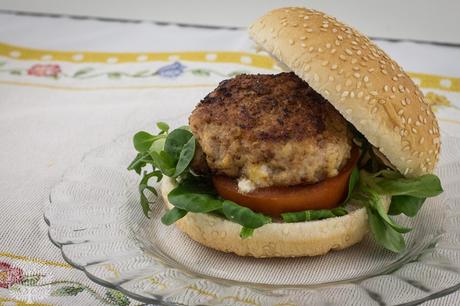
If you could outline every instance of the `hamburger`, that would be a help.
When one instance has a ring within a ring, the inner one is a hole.
[[[379,245],[395,253],[405,249],[403,234],[411,230],[396,223],[391,216],[402,214],[413,218],[426,199],[442,193],[441,181],[432,173],[439,157],[440,137],[437,121],[422,93],[400,66],[364,35],[324,13],[304,8],[282,8],[269,12],[250,26],[250,36],[261,49],[271,55],[287,72],[271,75],[240,75],[222,82],[198,104],[189,118],[189,125],[171,131],[166,123],[158,123],[159,133],[155,135],[142,131],[134,136],[134,147],[139,152],[128,168],[142,175],[139,187],[144,214],[148,215],[151,203],[145,192],[158,193],[148,182],[152,177],[162,181],[160,192],[167,207],[161,221],[167,225],[173,224],[197,242],[220,251],[255,257],[286,257],[323,255],[330,251],[343,249],[359,242],[370,231]]]

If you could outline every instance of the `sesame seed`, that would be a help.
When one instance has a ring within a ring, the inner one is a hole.
[[[363,77],[363,81],[367,83],[369,81],[369,77],[367,75]]]
[[[356,78],[360,78],[360,74],[359,73],[355,73],[352,75]]]
[[[342,53],[339,57],[341,60],[346,61],[346,58]]]
[[[375,106],[374,106],[371,111],[372,114],[375,114],[378,110],[379,109]]]
[[[383,99],[379,99],[378,102],[378,103],[383,105],[384,104],[387,102]]]
[[[319,50],[317,51],[321,53],[322,51],[323,53],[323,49],[320,47],[319,46],[317,50]]]
[[[335,28],[333,28],[332,31],[334,33],[336,33],[338,30]]]
[[[336,37],[340,40],[343,40],[343,36],[339,35]]]
[[[368,72],[374,72],[376,70],[374,68],[370,68],[369,70],[368,68]]]
[[[327,43],[326,46],[327,49],[331,48],[331,44],[329,43]]]
[[[404,112],[404,109],[401,109],[396,113],[401,116]]]
[[[306,40],[308,38],[306,36],[302,36],[301,38],[300,36],[300,40]]]
[[[345,53],[349,55],[352,55],[353,53],[350,49],[346,48],[348,49],[345,49]]]
[[[332,82],[333,80],[334,82],[334,78],[331,74],[328,78],[328,80]]]
[[[337,51],[336,50],[335,48],[331,50],[330,53],[333,54]]]
[[[343,97],[347,97],[349,95],[349,91],[344,91],[341,96]]]
[[[424,143],[425,138],[423,137],[421,137],[419,143],[422,144]]]
[[[319,82],[320,78],[318,74],[316,72],[314,75],[314,80],[317,82]]]
[[[350,93],[350,97],[353,98],[355,97],[355,94],[352,90]]]
[[[369,93],[374,96],[377,96],[378,94],[378,92],[376,91],[370,91]]]
[[[382,69],[381,72],[385,75],[387,75],[388,74],[386,70]]]
[[[289,43],[290,45],[294,45],[294,41],[291,39],[290,38]]]
[[[395,75],[392,79],[394,81],[398,81],[398,79]]]
[[[362,98],[364,93],[361,91],[357,94],[358,99],[359,98]]]
[[[309,16],[304,16],[303,19],[308,20],[309,18]]]
[[[309,28],[307,28],[306,31],[310,33],[313,32],[313,29]]]
[[[305,43],[301,43],[301,47],[304,48],[306,48],[306,44]]]
[[[314,49],[313,45],[312,47],[311,45],[308,50],[310,52],[312,52]]]
[[[389,86],[388,85],[384,85],[383,89],[384,89],[385,92],[388,92],[389,90]]]
[[[324,61],[323,61],[321,65],[323,66],[327,66],[329,62],[326,60]]]
[[[415,128],[413,128],[411,129],[414,134],[418,133],[417,132],[417,129]]]
[[[311,70],[311,66],[310,65],[306,65],[304,68],[305,73],[306,72],[309,72]]]
[[[377,100],[376,99],[372,99],[368,102],[369,106],[370,104],[371,106],[376,104],[377,102]]]

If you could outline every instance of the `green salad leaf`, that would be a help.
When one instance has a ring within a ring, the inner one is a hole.
[[[368,218],[369,226],[374,237],[376,242],[383,247],[393,252],[398,253],[405,249],[405,242],[403,237],[401,233],[395,230],[385,222],[375,210],[371,207],[367,207]]]
[[[348,191],[347,196],[345,200],[342,205],[347,203],[350,199],[353,193],[353,192],[359,181],[360,175],[359,170],[356,166],[352,171],[352,172],[349,179],[348,187]]]
[[[391,200],[391,204],[388,213],[390,215],[394,215],[405,214],[406,216],[413,217],[415,216],[422,206],[426,199],[424,198],[419,198],[411,196],[403,195],[399,195],[397,196],[393,196]]]
[[[379,177],[372,177],[372,179],[368,179],[368,184],[377,194],[396,196],[394,195],[406,195],[418,198],[424,198],[436,196],[443,192],[443,190],[439,179],[436,175],[428,174],[415,178],[393,177],[390,178],[381,176]]]
[[[221,198],[213,187],[210,177],[197,175],[190,171],[190,165],[194,157],[197,146],[196,140],[188,126],[182,126],[171,131],[169,125],[159,121],[156,126],[160,130],[156,136],[142,130],[133,136],[133,145],[138,153],[127,168],[142,176],[139,184],[140,202],[144,214],[149,218],[150,202],[147,192],[157,195],[155,188],[149,184],[151,178],[155,178],[158,183],[165,175],[175,180],[177,185],[168,195],[168,199],[174,207],[163,215],[161,219],[164,224],[169,225],[184,217],[188,213],[211,213],[241,225],[240,237],[244,239],[253,235],[255,229],[272,222],[270,217]],[[439,177],[429,174],[414,178],[406,178],[398,172],[386,167],[372,151],[372,147],[359,132],[355,130],[355,139],[362,151],[358,164],[361,170],[353,169],[348,184],[348,194],[341,206],[330,210],[309,210],[297,212],[289,212],[281,214],[281,220],[287,223],[320,220],[349,214],[343,206],[351,200],[365,207],[368,214],[369,227],[378,244],[391,251],[399,252],[405,249],[404,234],[412,230],[396,223],[390,216],[402,214],[413,218],[420,209],[426,198],[439,195],[443,191]],[[391,203],[387,213],[382,203],[382,196],[392,196]]]
[[[178,208],[185,210],[189,212],[200,213],[205,213],[214,211],[222,209],[223,201],[217,198],[214,194],[207,192],[203,192],[203,193],[196,189],[187,187],[187,185],[183,185],[179,183],[179,185],[172,190],[168,195],[168,199],[171,204]]]
[[[320,220],[334,217],[341,216],[348,214],[347,210],[342,207],[338,207],[330,210],[321,209],[323,210],[308,210],[297,212],[290,212],[281,214],[283,221],[288,223],[299,222],[311,221],[316,220]]]
[[[254,232],[254,229],[252,228],[243,227],[240,232],[240,236],[243,240],[244,239],[248,238],[252,236]]]
[[[245,228],[255,229],[260,227],[271,222],[271,218],[260,213],[255,213],[250,209],[246,207],[241,206],[231,201],[225,200],[223,202],[223,206],[222,210],[227,219],[241,225]]]
[[[184,217],[188,212],[188,211],[175,207],[166,212],[162,217],[161,219],[162,223],[166,225],[170,225],[174,223],[178,220]]]

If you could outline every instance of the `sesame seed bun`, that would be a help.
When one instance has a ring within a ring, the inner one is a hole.
[[[413,177],[432,172],[438,160],[440,148],[440,140],[438,124],[434,115],[420,90],[398,64],[364,35],[352,28],[321,12],[303,8],[283,8],[271,11],[252,24],[249,29],[251,37],[260,47],[303,79],[316,91],[324,97],[378,149],[404,176]]]
[[[353,207],[351,212],[344,216],[315,221],[292,223],[270,223],[256,229],[251,237],[246,239],[241,239],[239,235],[242,226],[212,214],[190,213],[175,223],[177,228],[199,243],[211,248],[221,251],[235,253],[240,256],[267,257],[292,257],[324,255],[331,250],[340,250],[360,242],[368,231],[367,213],[365,208],[359,207]],[[162,182],[161,192],[165,205],[169,210],[173,207],[167,198],[168,193],[175,187],[175,180],[165,177]],[[390,197],[382,197],[385,208],[389,208]]]

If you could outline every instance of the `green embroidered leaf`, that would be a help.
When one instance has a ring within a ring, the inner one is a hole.
[[[74,78],[77,78],[83,75],[87,74],[92,71],[94,70],[94,68],[88,67],[81,69],[75,72],[73,75]]]
[[[250,72],[242,70],[240,71],[233,71],[227,74],[229,78],[230,77],[232,77],[242,74],[246,74]]]
[[[107,77],[111,79],[117,79],[121,78],[122,74],[118,72],[109,72],[108,74],[107,72]]]
[[[65,286],[57,289],[51,292],[51,296],[75,296],[84,291],[85,288],[81,286],[75,285],[71,286]]]
[[[142,77],[147,75],[151,72],[148,70],[144,70],[137,72],[132,75],[134,77]]]
[[[194,69],[190,71],[192,72],[191,73],[196,76],[210,76],[210,72],[204,69]]]
[[[21,285],[28,286],[33,286],[37,285],[37,284],[40,280],[42,275],[28,275],[24,277],[21,282]]]
[[[108,300],[115,305],[120,306],[126,306],[130,304],[130,302],[128,298],[122,293],[118,291],[112,289],[108,289],[108,290],[105,295],[105,296],[107,299]]]

